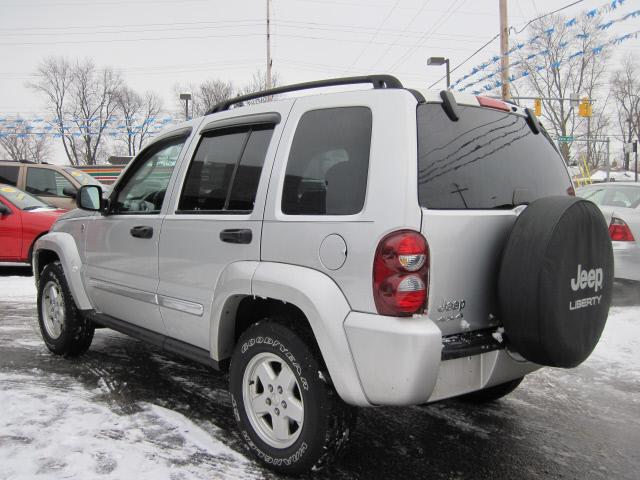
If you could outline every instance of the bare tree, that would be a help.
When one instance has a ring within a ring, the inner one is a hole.
[[[48,108],[54,119],[53,124],[58,136],[62,139],[63,146],[70,163],[75,164],[78,163],[73,161],[77,158],[72,138],[66,134],[69,128],[66,120],[68,96],[73,77],[72,65],[64,58],[60,57],[51,57],[44,60],[39,66],[37,72],[38,80],[34,83],[28,85],[37,92],[42,94],[47,102]]]
[[[70,163],[74,165],[93,165],[97,163],[103,144],[105,130],[108,126],[109,119],[117,107],[117,95],[122,83],[120,77],[111,68],[97,69],[91,60],[77,61],[73,64],[63,58],[53,57],[43,61],[38,70],[38,80],[29,86],[44,95],[54,119],[53,123],[63,143],[64,148]]]
[[[17,118],[13,127],[6,128],[1,137],[0,135],[0,146],[9,159],[16,161],[27,160],[39,163],[47,160],[51,153],[50,137],[42,133],[34,133],[32,127],[20,118]]]
[[[567,99],[573,93],[593,99],[605,78],[607,51],[599,48],[605,41],[603,32],[597,28],[597,20],[586,16],[581,16],[573,27],[567,25],[566,19],[560,15],[551,15],[532,24],[529,40],[517,59],[519,72],[528,71],[526,84],[521,89],[543,98],[543,117],[547,120],[545,124],[558,136],[572,135],[578,131],[590,136],[590,121],[577,116],[573,106],[567,101],[553,100],[561,98]],[[562,143],[561,148],[565,161],[569,162],[571,158],[570,144]]]
[[[611,92],[616,101],[617,113],[617,120],[620,133],[624,143],[628,143],[640,135],[640,86],[639,69],[637,59],[632,55],[628,55],[623,61],[620,69],[616,70],[613,75],[611,82]],[[629,168],[629,158],[627,153],[624,163],[625,170]]]
[[[116,99],[118,111],[123,117],[124,131],[116,138],[126,145],[128,156],[135,156],[150,137],[150,132],[156,118],[162,109],[162,102],[158,95],[151,92],[147,92],[142,96],[128,87],[124,86],[119,91]]]
[[[196,117],[204,115],[212,107],[218,103],[228,99],[235,95],[235,88],[232,82],[227,82],[217,79],[209,79],[198,85],[176,85],[174,88],[176,103],[176,107],[184,111],[184,104],[179,100],[179,93],[187,91],[192,93],[191,106],[191,116]]]
[[[260,70],[256,70],[252,75],[251,81],[240,90],[239,94],[241,95],[248,94],[265,90],[267,89],[266,73]],[[280,76],[276,71],[272,72],[271,85],[271,89],[281,85]],[[257,99],[246,102],[246,103],[250,104],[267,102],[273,99],[273,97],[262,97]]]

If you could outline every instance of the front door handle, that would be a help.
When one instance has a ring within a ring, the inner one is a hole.
[[[152,238],[153,234],[153,228],[148,226],[136,226],[131,228],[130,232],[131,236],[137,238],[148,239]]]
[[[252,231],[249,229],[225,229],[220,232],[220,240],[227,243],[242,244],[250,244],[252,240]]]

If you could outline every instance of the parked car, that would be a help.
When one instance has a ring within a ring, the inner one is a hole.
[[[0,184],[0,262],[7,262],[31,263],[34,241],[49,231],[52,225],[65,211],[42,201],[37,198],[10,185]]]
[[[577,189],[576,194],[593,202],[600,207],[608,222],[613,248],[615,263],[615,278],[640,282],[640,183],[630,182],[616,182],[612,183],[601,183],[582,187]]]
[[[29,162],[0,161],[0,183],[12,185],[37,197],[43,201],[64,209],[75,209],[75,195],[78,188],[84,185],[102,185],[98,181],[86,173],[72,167]]]
[[[597,205],[575,196],[563,158],[532,111],[493,99],[449,92],[416,92],[389,75],[328,80],[279,88],[226,100],[201,117],[172,128],[143,149],[119,178],[106,202],[98,185],[81,186],[77,198],[79,208],[60,219],[51,232],[37,241],[35,257],[39,323],[44,342],[53,353],[72,357],[89,349],[96,325],[112,328],[228,373],[232,408],[245,444],[257,459],[277,471],[291,474],[325,466],[345,445],[355,422],[356,407],[416,405],[459,396],[478,402],[498,399],[516,388],[525,375],[543,366],[574,367],[586,359],[596,345],[606,321],[612,290],[613,261],[607,225]],[[242,102],[305,89],[370,82],[374,89],[325,93],[241,106]]]

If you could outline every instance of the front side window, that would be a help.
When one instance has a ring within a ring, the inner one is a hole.
[[[273,126],[260,126],[220,131],[203,136],[187,173],[178,208],[178,213],[249,213],[253,210],[259,181],[266,154],[273,132]]]
[[[19,170],[19,166],[6,166],[0,165],[0,183],[5,184],[16,186],[18,177]]]
[[[128,175],[123,187],[119,189],[115,202],[112,208],[112,213],[127,213],[156,214],[160,212],[174,167],[187,138],[180,138],[151,149],[143,159],[135,165],[132,173]]]
[[[39,168],[29,167],[27,171],[27,177],[25,189],[26,191],[35,195],[50,196],[56,196],[60,197],[64,196],[63,190],[67,187],[71,187],[71,183],[61,174],[54,170]]]
[[[372,125],[372,113],[368,107],[340,107],[306,112],[301,118],[294,136],[285,174],[281,208],[283,213],[290,215],[349,215],[359,213],[364,205],[368,172]]]

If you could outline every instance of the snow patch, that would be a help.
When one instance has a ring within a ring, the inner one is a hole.
[[[0,302],[23,302],[30,301],[35,303],[37,298],[37,292],[34,277],[16,276],[10,276],[8,277],[2,277],[0,285]]]

